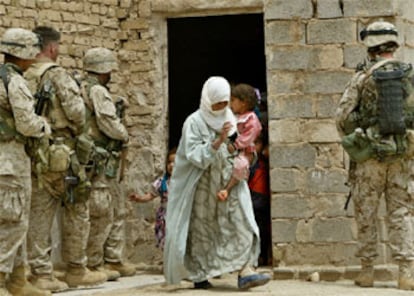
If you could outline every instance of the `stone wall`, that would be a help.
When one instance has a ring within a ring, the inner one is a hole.
[[[351,204],[347,212],[343,208],[349,188],[345,187],[347,158],[339,144],[333,117],[336,105],[347,82],[353,74],[355,65],[365,57],[365,49],[358,43],[358,31],[368,23],[381,17],[396,24],[400,32],[402,47],[399,56],[414,62],[414,8],[409,0],[211,0],[78,0],[74,1],[42,0],[0,0],[0,34],[8,27],[32,28],[36,25],[51,25],[61,30],[63,35],[59,62],[69,70],[81,70],[83,53],[90,47],[103,46],[116,51],[120,64],[119,71],[114,74],[110,91],[128,98],[130,106],[127,111],[126,121],[131,137],[124,187],[127,192],[134,190],[142,193],[147,190],[150,182],[162,172],[167,142],[168,86],[166,17],[177,17],[247,13],[264,13],[271,154],[272,225],[275,263],[280,265],[317,264],[349,265],[355,263],[356,231]],[[157,201],[152,204],[138,205],[128,204],[128,218],[127,255],[131,260],[152,262],[160,259],[160,254],[154,247],[152,222]],[[386,239],[384,219],[380,219],[380,262],[390,261],[385,245]],[[385,212],[382,205],[380,215]]]
[[[395,23],[399,29],[402,48],[398,55],[412,62],[412,14],[413,10],[408,1],[345,0],[341,1],[323,0],[307,0],[277,1],[266,1],[265,7],[267,60],[268,68],[269,118],[271,151],[272,225],[275,263],[280,265],[319,264],[347,265],[357,263],[354,254],[356,248],[357,230],[353,217],[352,202],[347,211],[343,210],[349,188],[345,184],[347,180],[347,157],[338,143],[339,139],[335,128],[334,115],[336,105],[347,82],[354,72],[355,65],[365,57],[365,48],[359,43],[358,32],[370,22],[381,18]],[[387,237],[384,219],[385,207],[383,203],[380,210],[379,263],[390,262],[389,253],[386,245]]]

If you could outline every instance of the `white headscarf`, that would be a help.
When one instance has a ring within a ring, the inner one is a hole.
[[[211,110],[213,105],[219,102],[229,102],[231,93],[230,86],[228,82],[225,78],[217,76],[213,76],[208,79],[204,84],[202,89],[200,105],[200,111],[203,118],[209,126],[213,129],[218,133],[222,130],[223,124],[227,121],[231,122],[233,128],[229,131],[228,136],[232,135],[237,130],[236,123],[236,119],[228,104],[224,109],[216,111]]]

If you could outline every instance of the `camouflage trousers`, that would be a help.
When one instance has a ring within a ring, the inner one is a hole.
[[[51,235],[51,231],[54,218],[59,208],[62,207],[62,221],[61,225],[62,249],[62,257],[64,262],[76,266],[86,266],[87,262],[86,252],[86,248],[90,225],[89,218],[89,209],[88,202],[81,202],[73,204],[66,204],[62,206],[62,194],[64,194],[64,189],[63,180],[64,174],[60,173],[49,173],[42,176],[42,183],[44,188],[40,189],[36,178],[33,179],[33,190],[30,214],[28,238],[28,258],[32,273],[38,275],[44,275],[53,273],[53,266],[51,260],[52,242]]]
[[[122,261],[125,239],[125,199],[121,189],[115,178],[98,177],[94,179],[90,200],[90,216],[91,226],[87,248],[88,262],[88,266],[93,267],[99,266],[105,262],[117,263]],[[104,184],[107,186],[101,186],[98,184]]]
[[[26,264],[26,236],[28,228],[28,224],[31,193],[31,180],[30,176],[25,177],[21,177],[6,175],[0,175],[0,272],[8,273],[12,272],[13,268]]]
[[[388,237],[392,255],[395,260],[414,260],[414,218],[413,214],[414,206],[414,185],[413,162],[403,159],[399,159],[392,162],[379,162],[376,160],[370,160],[357,164],[355,172],[355,180],[352,190],[352,194],[355,210],[355,216],[358,228],[358,239],[359,247],[356,255],[362,259],[373,259],[378,256],[377,248],[378,236],[378,208],[382,194],[384,194],[386,205],[386,216],[388,227]]]

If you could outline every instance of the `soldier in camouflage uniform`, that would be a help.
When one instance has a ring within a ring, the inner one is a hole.
[[[412,204],[414,191],[414,182],[411,168],[413,161],[412,147],[414,98],[411,90],[412,66],[397,60],[392,56],[399,46],[397,29],[388,22],[379,21],[371,24],[361,32],[361,38],[368,49],[368,60],[359,66],[356,73],[348,84],[341,99],[336,113],[338,130],[342,138],[342,143],[355,165],[351,173],[352,177],[351,191],[355,208],[355,216],[358,228],[359,247],[356,256],[361,259],[362,269],[354,284],[364,287],[372,287],[374,283],[374,273],[373,262],[377,256],[378,226],[377,212],[381,195],[384,194],[386,203],[389,232],[389,241],[393,257],[399,264],[398,288],[405,290],[414,290],[414,253]]]
[[[65,290],[69,287],[83,287],[94,286],[106,281],[106,275],[99,272],[94,272],[87,269],[86,246],[90,227],[89,216],[89,210],[87,200],[76,200],[77,196],[74,196],[74,201],[67,201],[64,180],[68,173],[77,137],[82,133],[85,122],[85,108],[83,100],[80,94],[80,89],[75,80],[61,67],[56,62],[59,50],[60,33],[51,27],[37,27],[33,31],[41,37],[41,51],[37,57],[37,61],[25,72],[25,76],[33,93],[47,97],[43,110],[37,110],[48,118],[52,129],[52,137],[50,143],[56,144],[48,147],[49,160],[39,172],[39,168],[43,164],[35,157],[33,168],[32,198],[28,238],[28,256],[32,274],[32,283],[39,288],[55,292]],[[53,267],[50,256],[52,248],[51,231],[53,220],[62,202],[62,251],[63,259],[67,266],[66,283],[58,280],[53,275]],[[56,146],[57,141],[62,148],[58,150],[51,148]],[[53,160],[53,154],[57,154],[57,160]]]
[[[135,274],[135,268],[121,261],[122,251],[122,244],[125,238],[123,221],[118,222],[124,218],[119,214],[120,209],[115,209],[123,198],[122,194],[114,194],[119,168],[120,155],[124,143],[128,142],[128,133],[122,122],[112,98],[106,86],[110,79],[112,70],[116,69],[117,65],[114,55],[110,50],[103,48],[94,48],[87,51],[84,57],[83,66],[87,74],[81,85],[83,97],[87,108],[88,133],[94,141],[96,148],[94,159],[94,167],[92,171],[92,191],[90,197],[90,205],[91,227],[87,249],[88,259],[88,266],[92,269],[107,271],[109,279],[113,280],[120,276],[127,276]],[[111,233],[116,235],[110,237]],[[116,276],[113,272],[119,273]]]
[[[0,44],[0,51],[5,55],[4,59],[5,63],[0,70],[2,80],[0,88],[0,204],[0,295],[51,295],[50,292],[37,289],[26,281],[25,272],[26,251],[25,242],[28,226],[31,192],[30,159],[25,150],[25,143],[28,137],[49,137],[51,128],[45,119],[35,114],[34,109],[34,99],[29,90],[22,74],[34,61],[35,57],[39,52],[39,40],[33,32],[18,28],[12,28],[5,31]],[[6,274],[9,274],[9,280],[6,284]]]

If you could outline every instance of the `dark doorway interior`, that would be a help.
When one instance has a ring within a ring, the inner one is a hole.
[[[201,89],[204,82],[207,78],[214,75],[223,76],[231,83],[247,83],[257,88],[262,92],[266,91],[266,70],[265,59],[263,14],[245,14],[241,15],[177,18],[168,19],[168,60],[169,82],[169,147],[177,146],[181,135],[181,128],[185,118],[199,107]]]

